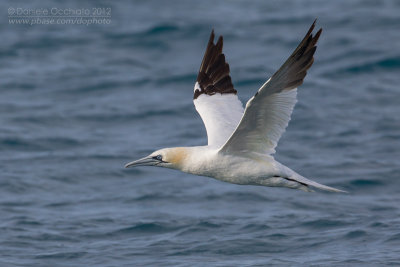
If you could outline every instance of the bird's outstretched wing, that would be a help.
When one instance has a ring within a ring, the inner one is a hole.
[[[315,26],[315,20],[304,38],[292,54],[281,67],[258,91],[247,103],[244,114],[239,124],[233,134],[221,148],[220,152],[225,153],[250,153],[271,154],[275,153],[275,148],[280,138],[287,126],[294,106],[297,101],[296,97],[297,93],[297,87],[303,83],[303,80],[314,61],[313,56],[316,50],[316,44],[323,29],[321,29],[313,36],[312,32]]]
[[[221,35],[215,45],[214,42],[214,31],[212,31],[210,37],[199,71],[196,83],[194,89],[194,104],[204,123],[207,131],[208,141],[208,145],[217,148],[221,147],[232,134],[243,115],[244,110],[242,104],[237,96],[237,92],[234,88],[231,79],[229,66],[225,59],[225,55],[222,53],[223,43],[223,39]]]

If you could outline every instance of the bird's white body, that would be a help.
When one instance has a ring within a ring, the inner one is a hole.
[[[287,173],[287,170],[270,156],[250,159],[250,158],[231,155],[224,155],[218,152],[218,150],[205,146],[198,147],[192,147],[182,148],[187,152],[187,157],[179,170],[192,174],[210,177],[226,182],[244,185],[272,185],[267,180],[281,173]]]
[[[211,177],[226,182],[243,185],[255,185],[279,187],[285,187],[307,191],[312,191],[309,186],[329,191],[339,192],[343,191],[317,183],[306,178],[276,161],[273,156],[278,142],[289,122],[292,111],[297,101],[297,87],[302,84],[307,71],[314,61],[313,57],[321,30],[312,36],[315,21],[303,40],[286,62],[282,66],[268,81],[264,83],[254,96],[249,100],[244,108],[237,96],[229,74],[229,67],[222,52],[222,36],[214,45],[214,33],[212,32],[199,72],[194,88],[194,104],[204,123],[207,131],[208,141],[208,146],[166,148],[154,152],[147,157],[127,164],[127,167],[144,165],[170,168],[197,175]]]
[[[320,189],[336,192],[340,190],[317,183],[304,177],[277,161],[271,155],[244,155],[240,156],[223,154],[219,150],[209,146],[199,146],[195,147],[182,147],[161,149],[151,155],[161,155],[169,162],[173,162],[173,164],[166,164],[161,166],[173,169],[196,175],[214,178],[225,182],[242,185],[254,185],[276,187],[285,187],[307,191],[311,191],[306,185],[310,185]]]

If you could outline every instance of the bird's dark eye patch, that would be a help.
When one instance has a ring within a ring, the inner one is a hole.
[[[160,155],[156,155],[158,156],[155,156],[152,158],[160,161],[162,161],[162,156]]]

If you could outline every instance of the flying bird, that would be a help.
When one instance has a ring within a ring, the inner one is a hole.
[[[223,47],[223,36],[218,37],[218,41],[214,45],[214,30],[212,30],[194,87],[194,104],[204,123],[207,131],[208,145],[204,146],[166,148],[158,150],[143,158],[126,164],[126,168],[136,166],[154,166],[174,169],[195,175],[211,177],[226,182],[242,185],[254,185],[276,187],[284,187],[306,191],[313,191],[311,187],[333,192],[346,192],[341,190],[318,183],[302,176],[274,159],[275,148],[289,121],[296,102],[297,88],[302,84],[305,77],[314,60],[313,56],[316,50],[316,44],[320,36],[322,28],[313,36],[316,21],[314,21],[304,38],[283,65],[268,79],[248,102],[244,108],[231,81],[229,66],[222,51]]]

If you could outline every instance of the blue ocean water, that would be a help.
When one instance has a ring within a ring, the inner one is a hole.
[[[266,265],[299,266],[371,266],[400,265],[400,2],[395,0],[379,1],[250,1],[151,1],[82,2],[78,1],[0,2],[4,22],[0,26],[0,222],[0,266],[262,266]],[[211,29],[224,36],[224,50],[231,67],[232,79],[241,101],[245,102],[291,53],[316,17],[323,30],[313,65],[299,91],[299,100],[288,128],[278,146],[276,158],[305,176],[325,184],[349,191],[349,194],[309,193],[289,189],[233,185],[211,179],[158,168],[123,169],[124,164],[162,147],[200,145],[206,144],[206,131],[192,104],[193,85]],[[12,25],[7,21],[9,8],[112,8],[111,24],[93,25]]]

